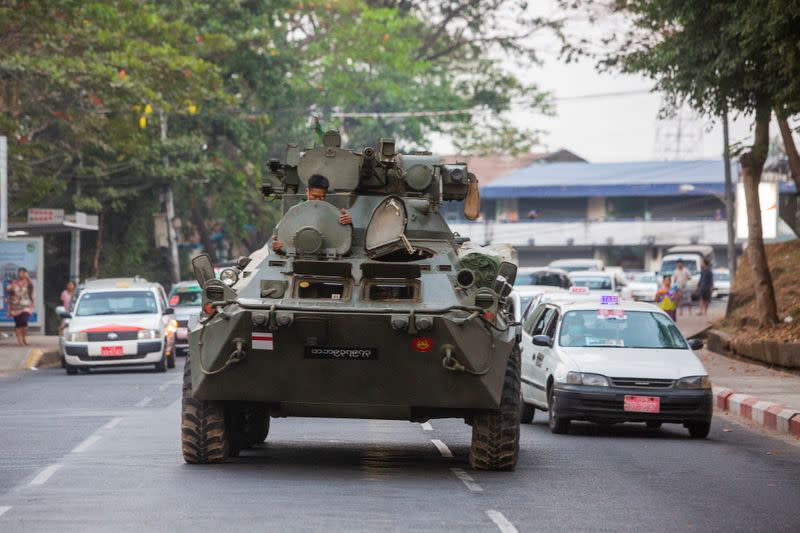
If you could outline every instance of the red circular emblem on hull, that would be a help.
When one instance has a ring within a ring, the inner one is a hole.
[[[432,338],[424,337],[420,337],[412,339],[412,346],[414,350],[421,352],[425,352],[429,351],[434,347],[434,343]]]

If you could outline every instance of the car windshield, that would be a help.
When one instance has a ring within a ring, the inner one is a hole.
[[[730,276],[729,272],[714,272],[713,274],[715,281],[730,281]]]
[[[656,275],[652,274],[639,274],[634,277],[633,280],[640,283],[657,283]]]
[[[190,306],[198,306],[202,305],[202,292],[197,288],[196,290],[186,290],[173,292],[173,293],[170,297],[169,303],[171,307]]]
[[[572,276],[571,279],[574,285],[580,287],[585,287],[591,290],[612,290],[611,277],[603,276],[581,275],[579,276]]]
[[[677,264],[677,260],[668,260],[663,260],[660,270],[662,274],[670,274],[674,273]],[[687,270],[693,275],[697,274],[698,270],[697,263],[694,261],[684,261],[684,265]]]
[[[109,291],[107,292],[92,292],[86,293],[80,298],[76,311],[76,316],[123,315],[132,314],[149,314],[158,312],[157,302],[152,292],[148,291]]]
[[[610,306],[606,308],[592,310],[570,311],[565,314],[560,328],[559,344],[564,347],[595,347],[657,349],[687,349],[687,345],[683,337],[673,322],[667,317],[659,313],[643,311],[627,311]]]
[[[557,273],[545,271],[537,271],[539,272],[526,273],[522,273],[518,275],[515,285],[541,285],[558,287],[562,287],[566,288],[562,276]]]

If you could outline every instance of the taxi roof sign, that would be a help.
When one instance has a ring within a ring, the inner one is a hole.
[[[615,294],[602,294],[599,302],[603,305],[619,305],[619,296]]]
[[[589,291],[588,287],[580,286],[574,286],[570,287],[570,294],[587,294],[590,292]]]

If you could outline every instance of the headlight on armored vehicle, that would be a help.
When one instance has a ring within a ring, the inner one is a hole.
[[[66,338],[67,342],[88,342],[88,337],[86,332],[73,332],[67,334]]]
[[[711,384],[710,380],[708,376],[690,376],[679,379],[676,384],[676,387],[682,389],[711,389]]]
[[[231,268],[227,268],[222,270],[219,276],[220,281],[224,284],[229,287],[233,286],[239,279],[239,274],[235,269]]]
[[[565,379],[565,383],[574,385],[599,386],[608,387],[609,385],[608,379],[604,376],[599,374],[574,372],[568,372]]]
[[[160,332],[157,330],[152,330],[148,329],[146,330],[140,330],[138,333],[137,338],[141,340],[154,339],[158,339],[160,336]]]

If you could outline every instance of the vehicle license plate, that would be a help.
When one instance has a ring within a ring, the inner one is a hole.
[[[348,348],[326,347],[319,347],[307,346],[305,349],[305,359],[322,359],[345,360],[376,360],[378,357],[378,350],[375,348]]]
[[[123,348],[122,346],[101,346],[101,356],[120,356],[124,355]]]
[[[655,397],[626,395],[624,399],[624,411],[652,413],[660,413],[660,397]]]
[[[188,328],[184,327],[178,327],[176,331],[176,337],[179,339],[183,340],[187,338],[188,334]]]

